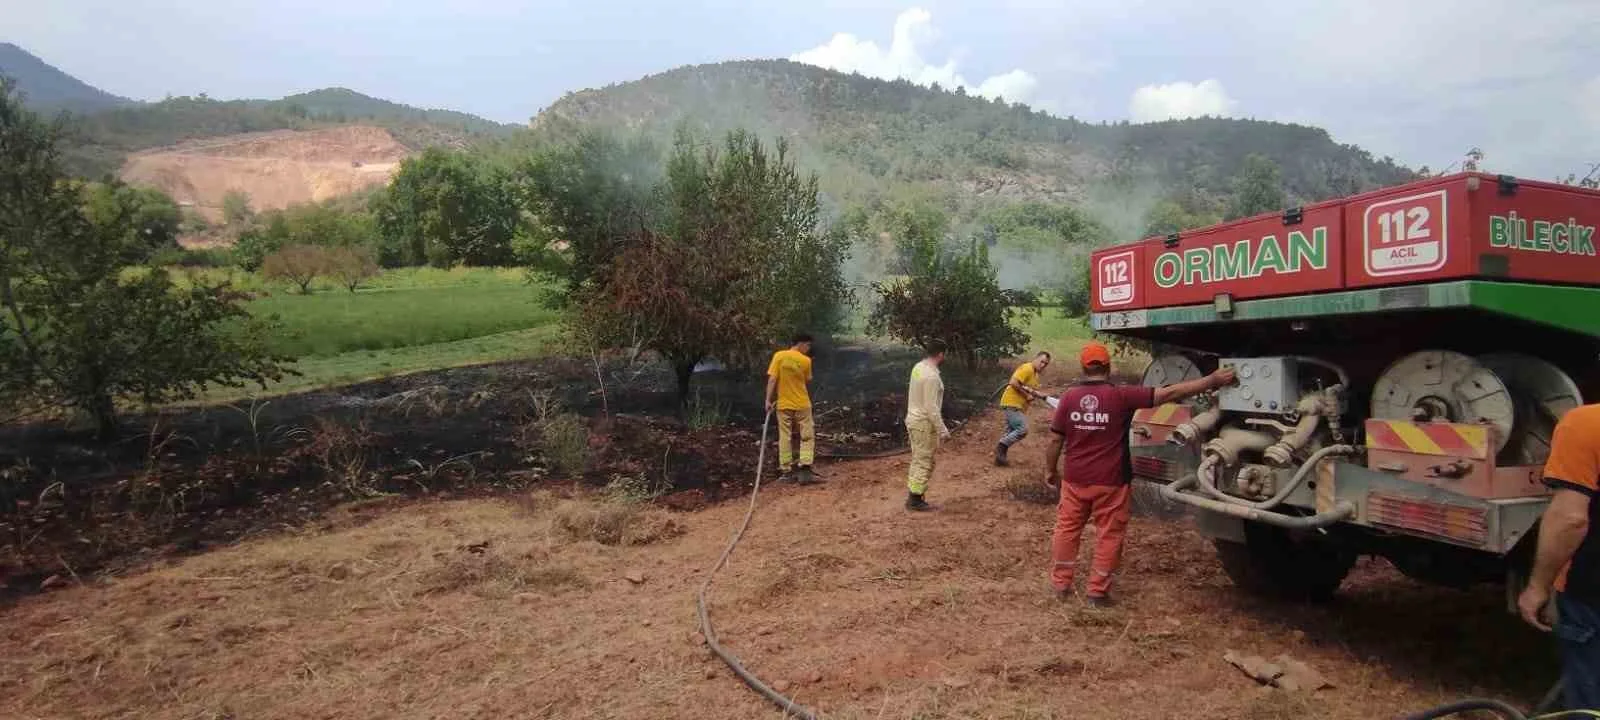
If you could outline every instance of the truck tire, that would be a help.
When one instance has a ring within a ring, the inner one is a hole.
[[[1325,602],[1331,599],[1357,559],[1354,553],[1310,538],[1298,540],[1285,530],[1255,523],[1245,523],[1245,543],[1217,539],[1213,541],[1223,569],[1236,586],[1252,594],[1298,602]]]

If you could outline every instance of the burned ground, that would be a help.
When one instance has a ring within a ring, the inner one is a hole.
[[[1418,585],[1379,562],[1364,560],[1334,604],[1307,607],[1253,599],[1228,584],[1205,542],[1186,522],[1135,518],[1112,611],[1055,602],[1045,588],[1051,507],[1018,500],[1016,489],[1038,479],[1042,441],[1025,440],[1012,468],[994,469],[988,458],[1001,417],[988,411],[944,447],[929,495],[941,511],[916,515],[903,511],[905,458],[823,464],[824,487],[769,486],[763,491],[753,526],[712,589],[712,613],[720,637],[749,667],[831,718],[1139,718],[1365,720],[1401,714],[1465,695],[1489,695],[1528,705],[1555,669],[1548,638],[1520,625],[1491,588],[1457,591]],[[713,659],[695,635],[694,591],[746,509],[740,501],[675,512],[571,486],[463,499],[399,498],[341,506],[312,522],[141,571],[21,599],[6,611],[0,630],[0,716],[64,718],[776,718],[780,715]],[[1221,659],[1227,650],[1270,658],[1286,653],[1320,671],[1336,687],[1308,694],[1263,689]]]
[[[125,439],[107,446],[55,425],[37,425],[0,431],[0,597],[13,597],[59,583],[128,570],[158,557],[196,551],[312,522],[338,503],[392,495],[446,497],[494,494],[556,484],[616,485],[676,509],[693,509],[743,490],[760,433],[762,380],[759,375],[726,371],[699,374],[688,408],[679,408],[670,371],[658,363],[602,360],[570,359],[552,359],[415,374],[326,391],[218,407],[167,410],[130,419]],[[813,386],[821,452],[871,453],[903,444],[904,377],[915,356],[902,350],[847,346],[818,354]],[[956,421],[978,409],[1004,376],[952,369],[949,409]],[[553,417],[576,417],[559,442],[552,442]]]

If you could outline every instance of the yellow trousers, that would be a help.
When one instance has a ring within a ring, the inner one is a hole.
[[[939,443],[939,432],[931,422],[917,422],[907,426],[911,456],[908,473],[908,489],[910,493],[920,495],[924,494],[935,468],[935,452]]]
[[[778,441],[779,445],[778,458],[780,471],[787,472],[795,466],[795,454],[792,445],[798,434],[799,456],[798,466],[809,467],[814,463],[815,442],[813,416],[811,408],[789,410],[781,409],[776,411],[778,426]]]

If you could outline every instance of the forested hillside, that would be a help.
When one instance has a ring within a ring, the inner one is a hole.
[[[61,111],[90,112],[133,103],[131,100],[111,94],[89,85],[47,63],[14,44],[0,42],[0,76],[10,77],[25,96],[27,105],[34,110],[49,114]]]
[[[350,123],[374,124],[390,131],[398,141],[414,149],[436,146],[463,146],[481,138],[509,133],[514,127],[451,111],[423,110],[366,96],[346,89],[326,89],[275,100],[215,100],[204,96],[171,98],[158,102],[120,107],[74,118],[73,141],[66,149],[70,169],[78,174],[92,177],[117,170],[129,153],[188,140],[278,129],[310,129]]]
[[[320,128],[349,123],[376,125],[386,129],[400,142],[413,149],[438,146],[461,147],[487,137],[508,135],[515,127],[457,111],[417,108],[376,98],[343,88],[327,88],[276,99],[217,100],[201,95],[168,98],[159,102],[143,103],[123,98],[83,83],[15,45],[0,43],[0,75],[11,79],[21,91],[26,107],[49,116],[64,111],[70,114],[69,133],[62,150],[69,170],[78,176],[97,177],[115,173],[131,152],[175,144],[184,141],[271,130]]]
[[[682,122],[713,133],[738,127],[788,137],[809,167],[822,173],[825,191],[854,200],[881,190],[887,182],[933,186],[976,198],[1087,201],[1097,186],[1109,182],[1162,195],[1180,191],[1214,201],[1228,194],[1249,154],[1261,154],[1281,168],[1283,187],[1291,200],[1306,201],[1347,194],[1412,178],[1412,172],[1388,158],[1376,159],[1359,147],[1337,143],[1321,128],[1263,121],[1207,118],[1147,124],[1095,124],[1055,117],[1019,104],[1011,105],[901,81],[883,81],[781,60],[731,62],[680,68],[620,85],[568,94],[539,115],[534,126],[555,133],[576,123],[627,127],[665,138]]]

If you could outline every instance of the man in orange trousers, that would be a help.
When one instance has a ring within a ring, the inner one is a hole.
[[[1119,563],[1126,527],[1130,518],[1131,472],[1128,439],[1134,411],[1180,400],[1233,383],[1233,370],[1221,369],[1207,377],[1160,388],[1113,385],[1110,381],[1110,352],[1103,344],[1089,343],[1079,355],[1084,376],[1062,395],[1050,428],[1054,436],[1046,458],[1047,484],[1059,488],[1058,517],[1052,540],[1052,585],[1059,599],[1071,598],[1083,527],[1091,520],[1098,531],[1086,596],[1088,604],[1098,607],[1110,605],[1110,583]],[[1061,483],[1061,468],[1064,463],[1066,482]]]

